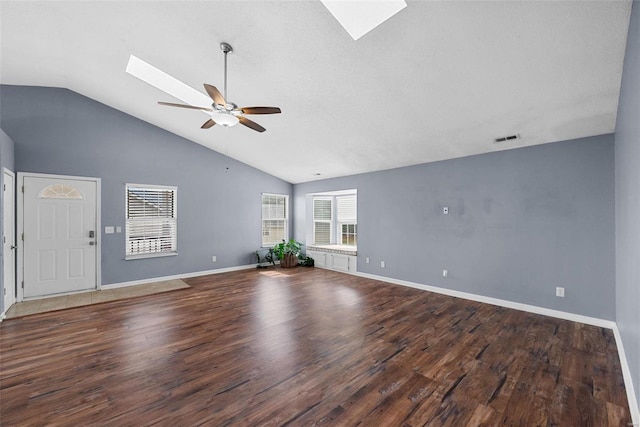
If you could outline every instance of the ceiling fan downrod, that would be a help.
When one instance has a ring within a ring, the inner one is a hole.
[[[224,95],[223,95],[226,101],[228,99],[227,94],[227,54],[233,52],[233,49],[231,45],[225,42],[221,42],[220,47],[221,49],[224,54]]]

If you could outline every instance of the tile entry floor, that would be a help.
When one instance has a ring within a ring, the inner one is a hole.
[[[15,303],[8,311],[6,315],[6,319],[16,318],[29,315],[105,302],[148,295],[190,287],[183,280],[177,279],[175,280],[162,281],[147,284],[85,292],[26,301]]]

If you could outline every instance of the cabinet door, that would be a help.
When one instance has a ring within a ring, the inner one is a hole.
[[[312,258],[314,259],[314,266],[322,268],[326,268],[326,256],[327,254],[322,252],[308,251],[307,255]]]
[[[340,254],[331,254],[331,264],[329,268],[339,271],[349,272],[349,256]]]

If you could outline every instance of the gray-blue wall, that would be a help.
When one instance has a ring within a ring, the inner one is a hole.
[[[10,137],[0,128],[0,174],[0,189],[4,184],[4,167],[11,171],[14,171],[14,143]],[[4,246],[0,244],[0,313],[4,312],[4,299],[1,292],[4,287]],[[0,236],[4,236],[4,198],[0,193]]]
[[[616,208],[616,318],[630,369],[639,406],[640,406],[640,123],[640,3],[634,2],[631,17],[624,65],[615,136],[615,153],[616,171],[615,176]]]
[[[305,195],[309,193],[356,188],[358,192],[358,271],[373,274],[611,320],[615,319],[614,220],[614,155],[613,134],[512,150],[347,177],[294,185],[294,229],[297,240],[305,241]],[[565,287],[566,298],[555,297],[555,286]],[[442,278],[442,269],[449,269],[449,278]],[[449,215],[443,215],[441,209],[449,206]],[[365,257],[370,257],[371,264],[365,264]],[[380,268],[380,261],[385,261],[385,268]]]
[[[254,262],[250,253],[261,246],[261,192],[291,194],[293,185],[66,89],[10,86],[1,86],[2,112],[0,125],[15,142],[15,171],[98,177],[102,179],[102,284],[107,284],[250,264]],[[173,185],[178,187],[178,256],[124,261],[125,233],[104,235],[104,226],[124,226],[125,186],[127,182],[142,184]],[[212,264],[212,255],[217,256],[217,262]]]

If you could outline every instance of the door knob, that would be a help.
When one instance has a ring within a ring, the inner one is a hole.
[[[17,249],[17,246],[11,245],[10,249],[13,250],[13,249]]]
[[[91,245],[95,245],[95,242],[94,241],[90,241],[89,244]]]

